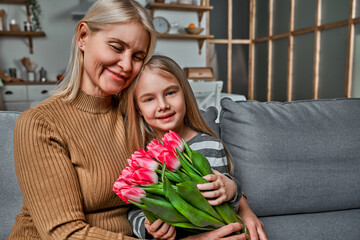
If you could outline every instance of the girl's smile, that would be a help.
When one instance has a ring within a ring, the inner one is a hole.
[[[170,114],[166,114],[158,117],[156,117],[162,121],[167,122],[172,120],[174,115],[177,113],[168,113]]]

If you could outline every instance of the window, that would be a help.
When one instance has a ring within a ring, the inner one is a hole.
[[[210,13],[210,32],[215,35],[215,39],[208,41],[208,65],[214,67],[217,78],[224,81],[224,92],[244,94],[250,99],[255,99],[261,101],[289,101],[303,99],[311,99],[341,97],[360,97],[360,68],[353,67],[360,64],[360,0],[270,0],[266,1],[256,0],[230,0],[224,1],[210,0],[210,4],[214,6],[214,10]]]

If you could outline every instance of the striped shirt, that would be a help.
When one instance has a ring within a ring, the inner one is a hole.
[[[187,142],[191,149],[200,153],[205,156],[208,160],[212,168],[222,173],[234,181],[237,187],[236,193],[234,198],[230,202],[234,207],[236,211],[240,200],[242,196],[242,190],[239,182],[228,173],[228,166],[226,154],[224,147],[220,140],[211,136],[203,133],[199,133]],[[128,211],[128,219],[133,229],[135,235],[140,238],[146,238],[146,232],[144,224],[145,216],[141,209],[134,206]]]

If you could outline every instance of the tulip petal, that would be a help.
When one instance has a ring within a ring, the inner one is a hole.
[[[193,224],[199,227],[213,226],[214,227],[218,228],[223,226],[226,225],[215,218],[201,211],[187,203],[173,188],[171,185],[169,180],[165,177],[164,178],[164,186],[165,194],[166,196],[174,207]]]

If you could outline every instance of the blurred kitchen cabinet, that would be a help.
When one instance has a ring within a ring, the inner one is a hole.
[[[5,110],[12,111],[23,111],[31,107],[31,105],[34,101],[45,98],[50,95],[50,91],[55,87],[56,82],[41,82],[21,83],[17,83],[7,83],[0,89],[2,97]]]

